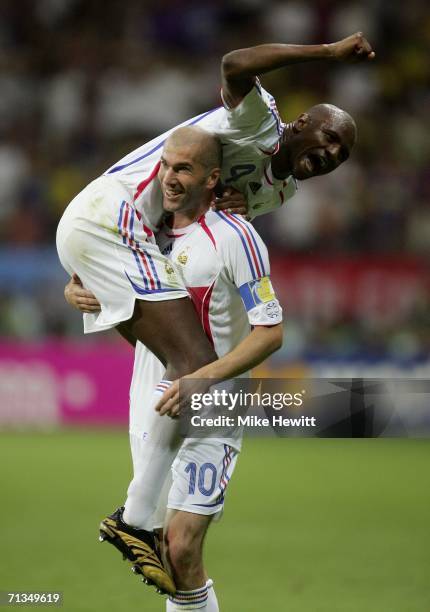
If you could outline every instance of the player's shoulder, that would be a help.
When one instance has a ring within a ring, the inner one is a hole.
[[[262,86],[259,80],[257,78],[253,87],[242,99],[238,104],[232,107],[229,107],[224,103],[225,108],[228,113],[234,116],[241,116],[246,114],[252,110],[255,112],[261,112],[264,108],[264,112],[270,113],[274,109],[276,109],[276,105],[274,97],[266,90]]]
[[[243,218],[241,215],[233,214],[223,211],[211,211],[207,212],[204,218],[208,231],[212,234],[215,242],[220,249],[234,250],[238,247],[252,250],[262,245],[262,240],[258,233],[251,223]]]

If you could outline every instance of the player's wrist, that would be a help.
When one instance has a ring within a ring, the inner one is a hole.
[[[326,59],[337,59],[337,49],[336,44],[338,43],[325,43],[321,46],[324,48],[324,52]]]

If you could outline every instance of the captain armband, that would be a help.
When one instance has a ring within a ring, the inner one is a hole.
[[[251,281],[242,285],[239,290],[243,303],[248,314],[249,321],[251,325],[274,325],[282,322],[282,309],[276,297],[269,277],[266,276],[259,279]]]

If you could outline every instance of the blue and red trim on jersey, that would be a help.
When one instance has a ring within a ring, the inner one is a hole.
[[[135,240],[134,230],[135,216],[137,217],[136,210],[128,202],[124,201],[121,204],[117,226],[119,235],[122,236],[123,244],[127,246],[132,252],[140,275],[145,287],[141,287],[134,282],[126,271],[125,273],[133,288],[138,294],[143,295],[151,293],[162,293],[180,290],[172,288],[162,288],[161,282],[156,267],[155,263],[150,253],[142,247],[139,241]]]
[[[121,165],[115,166],[104,173],[106,174],[112,174],[120,171],[136,163],[137,163],[153,154],[155,152],[163,147],[167,138],[164,138],[159,144],[155,146],[149,151],[135,159],[127,163]],[[193,125],[199,122],[209,115],[223,107],[218,107],[216,108],[201,114],[184,125]]]
[[[216,211],[216,214],[231,227],[233,228],[238,235],[240,239],[244,249],[253,279],[255,280],[266,275],[263,259],[254,234],[255,230],[242,219],[240,215],[232,214],[221,211]]]

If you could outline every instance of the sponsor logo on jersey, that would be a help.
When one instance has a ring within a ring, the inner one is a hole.
[[[163,248],[161,252],[165,255],[169,255],[172,251],[173,245],[173,243],[169,243],[166,247]]]
[[[257,192],[262,186],[262,184],[260,183],[254,182],[250,182],[249,185],[249,187],[253,194],[255,195]]]

